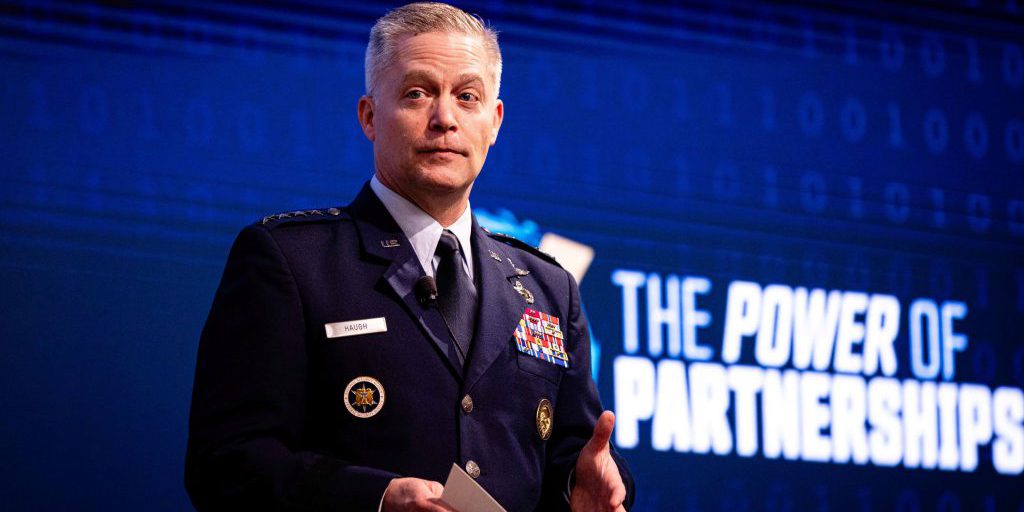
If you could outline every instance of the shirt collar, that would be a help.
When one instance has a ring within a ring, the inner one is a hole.
[[[436,263],[434,255],[438,241],[444,228],[435,219],[411,202],[390,189],[378,180],[375,174],[370,181],[371,188],[397,223],[409,241],[427,276],[434,276]],[[458,238],[464,259],[463,264],[471,279],[473,276],[473,261],[470,241],[472,230],[472,214],[469,204],[457,220],[448,228]]]

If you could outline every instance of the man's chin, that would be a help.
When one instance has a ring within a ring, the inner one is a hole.
[[[465,171],[453,171],[449,169],[439,168],[426,168],[421,169],[419,182],[421,187],[437,194],[444,194],[459,193],[468,189],[472,184],[475,179],[475,175],[471,177],[466,175]]]

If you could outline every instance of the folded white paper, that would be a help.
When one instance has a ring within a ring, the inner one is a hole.
[[[445,504],[458,512],[506,512],[504,508],[485,490],[461,468],[457,465],[453,464],[444,487],[441,499]]]

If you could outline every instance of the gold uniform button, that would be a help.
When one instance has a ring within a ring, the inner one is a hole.
[[[465,466],[466,471],[472,478],[476,479],[480,476],[481,472],[480,468],[476,462],[470,459]]]
[[[461,403],[461,407],[464,413],[468,414],[472,412],[474,405],[473,401],[470,395],[467,394],[462,398]]]

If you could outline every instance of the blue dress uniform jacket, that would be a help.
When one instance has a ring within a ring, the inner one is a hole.
[[[391,478],[409,476],[444,482],[453,462],[465,468],[472,460],[480,470],[477,481],[509,511],[565,509],[568,476],[602,409],[590,373],[589,336],[576,283],[568,273],[533,248],[473,226],[472,245],[480,302],[476,333],[465,368],[461,364],[439,310],[417,300],[415,284],[424,272],[405,236],[367,185],[349,207],[272,216],[242,230],[233,246],[200,341],[190,420],[185,479],[193,503],[199,510],[376,510]],[[568,369],[518,351],[513,333],[527,307],[559,318],[569,360]],[[363,419],[346,408],[346,386],[361,376],[376,379],[383,389],[377,413]],[[325,324],[384,317],[387,331],[328,339]],[[549,440],[540,438],[536,414],[542,398],[550,401],[554,416]],[[633,484],[626,463],[613,453],[632,502]],[[517,279],[535,302],[513,287]]]

